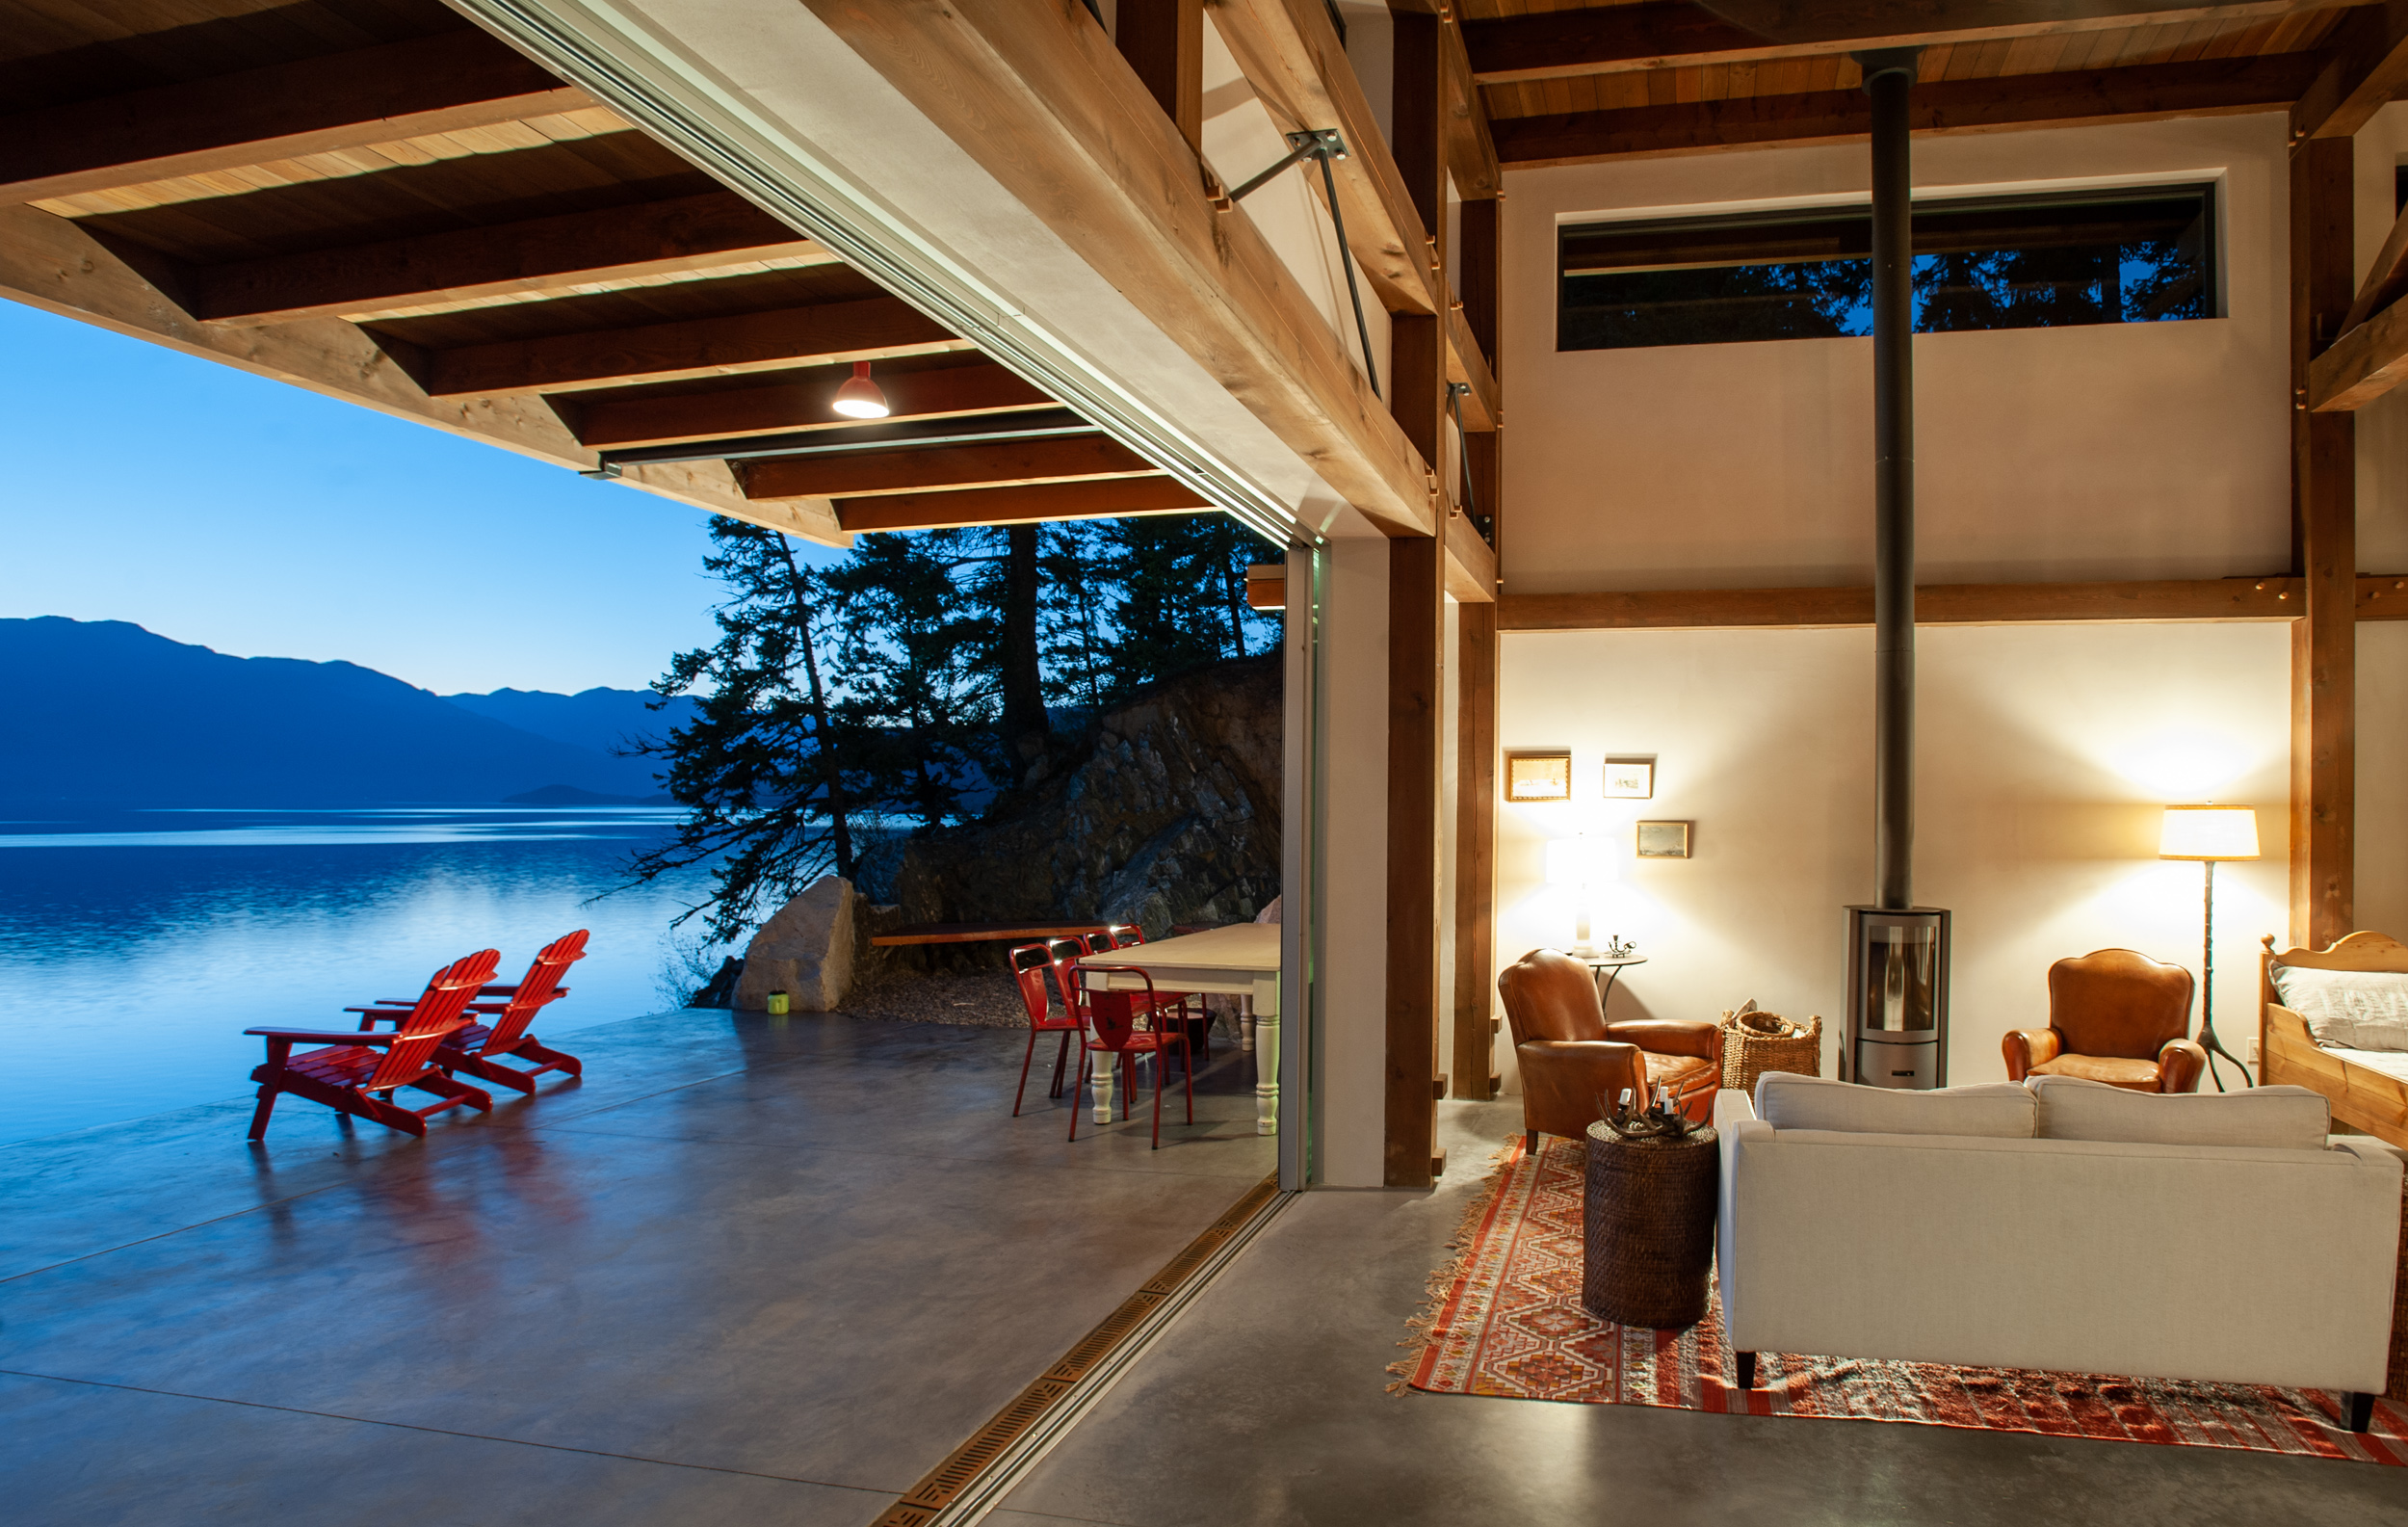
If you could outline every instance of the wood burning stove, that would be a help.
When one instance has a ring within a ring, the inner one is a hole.
[[[1936,908],[1887,908],[1860,906],[1849,908],[1849,955],[1841,1077],[1863,1085],[1910,1090],[1946,1086],[1950,912]]]

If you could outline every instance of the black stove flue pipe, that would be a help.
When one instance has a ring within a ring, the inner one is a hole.
[[[1859,52],[1871,115],[1871,285],[1873,319],[1875,447],[1875,776],[1877,906],[1888,910],[1913,907],[1915,655],[1914,552],[1915,488],[1910,124],[1909,103],[1919,48]]]

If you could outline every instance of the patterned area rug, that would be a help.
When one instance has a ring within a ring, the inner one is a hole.
[[[2321,1391],[1763,1354],[1754,1391],[1735,1391],[1726,1381],[1731,1356],[1721,1337],[1718,1299],[1699,1326],[1679,1333],[1615,1326],[1588,1314],[1582,1305],[1584,1146],[1548,1136],[1537,1158],[1526,1156],[1518,1140],[1502,1157],[1488,1188],[1467,1213],[1454,1245],[1461,1254],[1431,1277],[1430,1301],[1404,1345],[1419,1351],[1392,1367],[1403,1386],[1438,1393],[1777,1415],[1843,1417],[2158,1443],[2235,1448],[2408,1464],[2408,1406],[2378,1400],[2372,1434],[2350,1435],[2335,1397]]]

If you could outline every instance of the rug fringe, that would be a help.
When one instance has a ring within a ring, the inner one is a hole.
[[[1518,1139],[1494,1151],[1486,1162],[1490,1173],[1480,1192],[1474,1194],[1442,1250],[1454,1253],[1426,1277],[1423,1303],[1405,1321],[1407,1335],[1395,1345],[1411,1349],[1407,1356],[1388,1364],[1385,1371],[1394,1378],[1385,1387],[1387,1393],[1400,1395],[1409,1391],[1411,1377],[1430,1344],[1439,1339],[1438,1323],[1448,1299],[1468,1274],[1475,1239],[1480,1226],[1510,1181],[1524,1148]]]

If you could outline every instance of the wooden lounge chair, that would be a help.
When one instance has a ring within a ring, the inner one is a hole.
[[[449,1073],[466,1072],[480,1079],[531,1094],[540,1074],[555,1070],[581,1077],[583,1065],[576,1057],[544,1046],[527,1030],[537,1013],[550,1003],[569,995],[569,989],[558,984],[571,963],[583,958],[589,932],[581,929],[542,948],[520,982],[514,985],[483,985],[475,995],[500,1001],[471,1001],[464,1012],[494,1020],[488,1024],[472,1021],[446,1038],[435,1054],[434,1065]],[[396,1017],[406,1004],[388,1000],[371,1008],[346,1010],[362,1013],[361,1027]],[[528,1068],[499,1064],[506,1058],[538,1063]]]
[[[437,972],[418,1000],[401,1014],[394,1033],[318,1031],[259,1027],[244,1031],[267,1040],[267,1060],[251,1073],[261,1090],[249,1136],[254,1142],[264,1137],[277,1095],[289,1093],[409,1134],[424,1136],[426,1117],[462,1103],[485,1112],[491,1108],[490,1095],[442,1073],[434,1065],[435,1052],[445,1040],[470,1024],[462,1010],[498,964],[499,952],[485,949]],[[406,1108],[393,1095],[405,1086],[434,1093],[439,1100],[424,1109]],[[311,1041],[327,1046],[294,1053],[293,1045]]]

